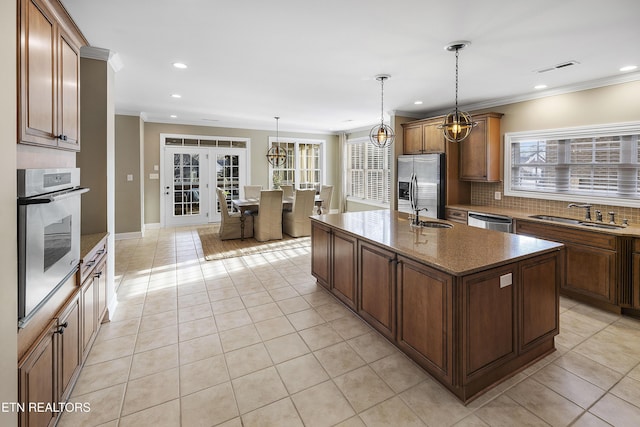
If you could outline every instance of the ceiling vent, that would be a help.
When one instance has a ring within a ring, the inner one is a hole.
[[[569,61],[554,65],[550,67],[546,67],[542,69],[536,70],[535,72],[539,73],[543,73],[551,71],[565,68],[579,64],[579,62],[574,60],[570,60],[572,61]]]

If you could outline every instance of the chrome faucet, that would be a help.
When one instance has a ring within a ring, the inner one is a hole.
[[[567,208],[571,208],[575,207],[580,208],[584,208],[585,210],[585,220],[590,221],[591,221],[591,209],[592,205],[588,204],[582,204],[570,203]]]
[[[603,221],[602,212],[599,210],[597,210],[595,211],[596,215],[596,220],[597,222],[601,222]]]
[[[424,210],[425,212],[428,211],[428,208],[424,207],[426,208],[417,208],[413,211],[415,211],[415,215],[413,225],[420,225],[419,214],[420,211]]]

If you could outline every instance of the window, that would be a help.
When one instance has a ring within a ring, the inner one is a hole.
[[[319,190],[323,182],[323,171],[324,141],[320,140],[307,140],[284,138],[280,138],[278,143],[274,138],[269,137],[270,147],[276,145],[284,149],[287,155],[285,162],[281,165],[276,167],[270,166],[269,171],[271,179],[271,186],[276,189],[280,185],[292,185],[297,189],[314,189]]]
[[[558,200],[574,199],[592,202],[636,207],[640,206],[639,198],[640,194],[640,152],[639,147],[640,123],[603,126],[596,126],[546,131],[505,134],[505,195]]]
[[[359,138],[347,141],[347,196],[382,204],[389,204],[390,195],[391,175],[390,165],[391,147],[379,148],[370,143],[368,138]]]

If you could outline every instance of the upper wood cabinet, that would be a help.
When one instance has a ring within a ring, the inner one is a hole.
[[[466,181],[497,182],[501,181],[500,167],[501,159],[500,120],[503,114],[495,113],[487,113],[472,116],[473,121],[478,122],[477,126],[473,129],[467,139],[459,143],[460,147],[460,179]]]
[[[19,0],[19,33],[20,47],[18,51],[19,66],[18,79],[19,94],[18,101],[19,143],[32,144],[70,150],[80,150],[80,46],[88,44],[63,7],[57,0]]]
[[[445,152],[445,141],[442,130],[437,127],[443,123],[443,117],[437,117],[403,124],[403,154],[419,154]]]

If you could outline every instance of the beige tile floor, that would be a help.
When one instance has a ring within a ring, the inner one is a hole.
[[[200,243],[194,227],[148,231],[143,239],[117,241],[115,251],[119,306],[110,322],[103,325],[72,394],[72,402],[90,402],[90,413],[64,413],[58,426],[185,426],[445,426],[547,426],[640,426],[640,322],[601,311],[561,298],[561,334],[555,339],[558,351],[465,406],[385,340],[315,284],[310,272],[310,250],[300,249],[209,262],[203,261]]]

